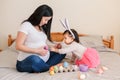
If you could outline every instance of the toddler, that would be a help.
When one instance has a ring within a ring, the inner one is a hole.
[[[51,51],[59,52],[57,53],[64,54],[72,54],[71,59],[74,60],[75,64],[79,66],[80,64],[84,64],[88,66],[89,68],[93,68],[98,66],[100,63],[100,61],[98,53],[95,49],[91,48],[87,48],[83,46],[79,43],[79,39],[78,34],[74,29],[71,29],[71,30],[74,35],[74,38],[73,36],[69,30],[66,30],[63,34],[64,38],[63,41],[66,45],[64,48],[62,45],[62,47],[58,49],[58,48],[53,47],[52,46]]]

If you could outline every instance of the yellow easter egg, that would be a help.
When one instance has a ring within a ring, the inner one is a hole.
[[[50,71],[50,75],[54,75],[54,71]]]

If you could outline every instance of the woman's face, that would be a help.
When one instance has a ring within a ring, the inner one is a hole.
[[[47,17],[43,16],[39,25],[40,26],[42,26],[48,23],[48,22],[51,18],[52,17]]]
[[[70,33],[65,33],[64,36],[64,41],[67,45],[68,44],[72,43],[74,39],[71,37],[72,36],[68,34]]]

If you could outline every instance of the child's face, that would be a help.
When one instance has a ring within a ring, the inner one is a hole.
[[[74,39],[72,38],[74,37],[70,37],[72,36],[68,34],[70,33],[65,33],[64,36],[64,41],[67,45],[68,44],[72,43]]]

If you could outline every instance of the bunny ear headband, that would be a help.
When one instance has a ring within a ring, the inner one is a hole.
[[[75,37],[75,36],[71,30],[69,26],[68,20],[65,18],[64,23],[63,20],[60,20],[61,23],[65,29],[70,31],[70,32],[74,39]]]

